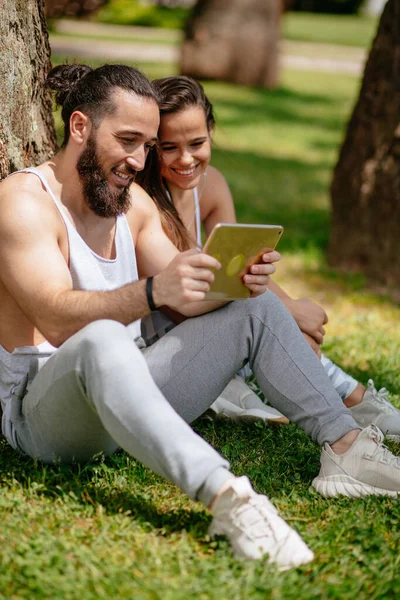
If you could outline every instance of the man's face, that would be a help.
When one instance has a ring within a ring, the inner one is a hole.
[[[126,212],[130,205],[130,195],[129,188],[137,172],[143,170],[150,147],[156,143],[157,133],[159,122],[159,111],[156,102],[151,99],[141,98],[131,93],[118,89],[114,93],[115,111],[103,119],[97,128],[93,127],[85,147],[77,163],[77,170],[83,186],[83,192],[90,208],[99,216],[110,218]]]

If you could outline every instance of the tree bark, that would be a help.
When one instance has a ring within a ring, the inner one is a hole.
[[[283,6],[280,0],[198,0],[185,29],[185,38],[182,48],[180,69],[182,74],[190,75],[198,78],[222,80],[251,86],[272,87],[278,83],[278,50],[280,18]]]
[[[2,114],[0,122],[0,180],[15,170],[47,160],[57,147],[56,136],[52,114],[52,105],[50,93],[44,90],[43,83],[50,67],[50,50],[42,0],[1,0],[0,9],[0,103]]]
[[[335,171],[331,190],[332,204],[332,226],[329,256],[331,264],[336,267],[359,271],[378,282],[392,286],[400,287],[400,0],[388,0],[366,66],[359,98],[349,122],[346,135]]]

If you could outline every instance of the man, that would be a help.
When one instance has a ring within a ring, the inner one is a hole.
[[[52,69],[47,84],[57,91],[56,100],[61,104],[66,136],[59,154],[36,169],[11,175],[0,187],[0,369],[0,393],[3,409],[3,431],[12,446],[45,462],[87,460],[99,451],[108,454],[120,447],[209,507],[214,516],[210,533],[227,535],[237,556],[257,558],[265,554],[282,569],[310,562],[314,556],[298,535],[280,518],[266,497],[257,495],[246,478],[234,478],[227,462],[187,425],[206,410],[239,368],[249,361],[260,385],[272,403],[318,442],[324,444],[321,472],[312,484],[325,496],[378,494],[397,495],[400,489],[400,462],[381,444],[382,436],[374,426],[361,432],[327,379],[320,364],[282,304],[268,290],[260,302],[257,297],[218,308],[217,304],[202,301],[219,263],[214,258],[195,251],[179,253],[163,232],[158,213],[149,197],[133,183],[135,173],[143,169],[146,157],[156,140],[159,118],[156,92],[139,71],[120,65],[107,65],[93,70],[86,66],[68,65]],[[151,347],[140,351],[139,319],[163,304],[191,318],[174,329]],[[263,293],[280,254],[273,252],[263,258],[267,263],[255,266],[244,280],[255,296]]]

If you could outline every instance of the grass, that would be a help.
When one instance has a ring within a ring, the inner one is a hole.
[[[312,42],[369,48],[376,31],[378,18],[367,15],[336,15],[296,12],[287,12],[282,21],[282,35],[285,40]],[[137,25],[153,27],[182,29],[189,14],[189,10],[178,7],[171,8],[146,5],[130,0],[112,0],[96,14],[97,22],[124,25]]]
[[[283,20],[283,35],[284,39],[296,41],[315,42],[319,43],[369,48],[376,33],[378,18],[366,15],[332,15],[297,12],[287,12]]]
[[[400,502],[382,498],[325,500],[309,487],[318,470],[319,450],[294,424],[284,427],[216,422],[204,418],[195,423],[195,429],[229,460],[236,475],[248,474],[258,491],[268,494],[285,517],[312,547],[317,557],[311,565],[281,574],[262,562],[248,564],[234,560],[225,541],[211,542],[207,539],[208,513],[123,452],[105,460],[98,458],[86,465],[46,466],[16,454],[3,442],[0,448],[1,487],[0,492],[0,599],[98,600],[111,598],[121,600],[239,600],[382,599],[400,598],[399,520]],[[386,297],[374,295],[361,276],[356,278],[330,270],[323,256],[329,239],[329,183],[345,123],[360,84],[354,77],[290,71],[284,72],[280,89],[270,92],[217,83],[206,83],[206,90],[215,105],[218,121],[213,162],[224,172],[232,188],[240,220],[283,223],[286,230],[280,246],[283,256],[277,278],[294,296],[311,296],[328,309],[330,317],[325,346],[327,354],[364,383],[373,376],[378,386],[386,385],[393,393],[391,399],[400,408],[400,373],[399,364],[400,308]],[[172,66],[141,65],[149,77],[162,76]],[[393,451],[400,455],[400,445],[390,444]]]
[[[109,41],[118,43],[118,45],[125,45],[128,47],[132,44],[158,45],[177,46],[180,44],[180,39],[177,35],[176,39],[156,38],[152,37],[148,38],[141,36],[129,35],[99,35],[91,34],[93,35],[84,34],[64,33],[61,35],[57,33],[53,33],[51,38],[78,40],[86,40],[90,37],[90,40]]]

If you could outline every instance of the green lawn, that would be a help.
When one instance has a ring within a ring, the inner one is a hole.
[[[126,45],[127,47],[132,44],[137,44],[154,45],[179,46],[181,39],[178,31],[176,37],[172,38],[166,38],[158,37],[160,38],[139,36],[126,34],[116,35],[100,35],[83,33],[79,34],[73,33],[65,33],[61,35],[57,33],[52,33],[52,38],[56,38],[65,41],[66,39],[77,40],[88,40],[109,41],[118,43],[118,45]]]
[[[288,41],[303,42],[310,45],[310,54],[314,43],[325,44],[337,46],[336,50],[343,59],[347,56],[343,53],[349,47],[368,49],[376,32],[377,26],[376,18],[365,16],[331,15],[287,12],[282,20],[282,38]],[[172,29],[144,26],[134,28],[126,27],[131,21],[109,17],[109,19],[103,18],[97,25],[105,30],[92,31],[89,29],[81,31],[83,21],[72,20],[68,29],[66,20],[62,20],[63,26],[60,30],[56,19],[51,24],[52,35],[62,35],[68,37],[80,39],[93,39],[114,41],[120,43],[133,43],[179,45],[183,34],[179,28]],[[346,46],[341,53],[340,46]],[[74,23],[79,25],[79,29],[74,27]],[[322,49],[318,49],[319,56]],[[135,20],[130,24],[135,25]],[[332,56],[333,50],[329,49]]]
[[[334,599],[396,599],[400,597],[400,502],[383,498],[324,500],[309,487],[318,470],[319,450],[295,425],[276,427],[215,422],[203,418],[195,424],[196,430],[229,459],[236,474],[248,474],[259,492],[268,493],[290,524],[298,530],[315,552],[316,560],[305,568],[280,574],[263,562],[248,564],[234,560],[225,541],[210,543],[206,534],[210,516],[196,504],[122,452],[106,460],[97,459],[87,465],[46,467],[16,454],[3,443],[0,453],[2,484],[0,492],[0,599],[76,600],[163,600]],[[282,223],[286,230],[280,246],[283,256],[277,279],[296,296],[309,295],[328,308],[330,319],[325,346],[327,354],[364,382],[373,376],[378,386],[386,385],[393,393],[392,399],[400,408],[400,373],[399,364],[400,308],[387,298],[376,296],[360,277],[354,278],[336,273],[327,266],[324,255],[329,236],[329,183],[345,123],[357,94],[358,82],[354,77],[290,71],[283,74],[281,87],[273,93],[218,83],[206,83],[206,90],[215,105],[218,123],[215,140],[214,164],[223,170],[232,188],[240,220]],[[150,78],[171,72],[170,66],[141,65]],[[391,444],[391,448],[400,455],[400,445]]]
[[[333,15],[297,12],[290,12],[284,15],[282,32],[284,39],[298,41],[312,42],[369,48],[375,35],[377,27],[377,18],[365,15]]]
[[[312,42],[368,48],[376,31],[377,23],[377,18],[365,15],[334,15],[298,12],[289,12],[284,15],[282,30],[283,38],[288,40]],[[182,29],[189,13],[187,9],[159,7],[152,5],[145,6],[131,0],[112,0],[98,12],[95,18],[98,22],[114,24],[150,26],[164,28],[171,28]]]

